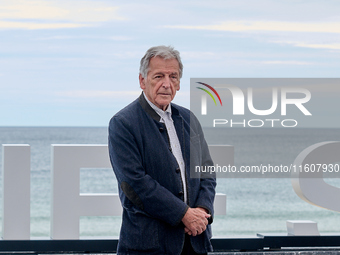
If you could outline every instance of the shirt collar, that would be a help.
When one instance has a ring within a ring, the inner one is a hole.
[[[171,117],[172,112],[171,109],[171,104],[170,102],[166,110],[164,112],[163,110],[159,108],[148,99],[143,90],[143,94],[145,99],[148,103],[155,111],[161,118],[161,120],[164,119],[165,114],[168,112],[170,115],[170,119]],[[161,121],[161,122],[165,122],[163,121],[165,120]]]

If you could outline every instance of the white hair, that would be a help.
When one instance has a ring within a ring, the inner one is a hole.
[[[139,71],[143,78],[146,78],[149,68],[149,64],[152,57],[154,57],[158,56],[164,59],[175,59],[178,61],[179,65],[179,74],[180,78],[182,77],[183,69],[183,65],[181,61],[180,54],[180,53],[171,46],[165,46],[161,45],[163,46],[157,46],[149,48],[143,58],[141,59],[140,64],[140,69]]]

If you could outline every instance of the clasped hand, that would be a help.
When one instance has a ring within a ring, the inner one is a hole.
[[[190,235],[194,236],[199,235],[205,231],[208,224],[208,219],[211,215],[207,213],[206,213],[205,209],[201,208],[188,208],[188,209],[182,220],[182,221],[185,226],[184,231],[189,235]]]

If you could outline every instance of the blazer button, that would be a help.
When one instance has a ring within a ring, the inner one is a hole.
[[[179,195],[183,196],[181,195],[184,195],[183,191],[181,191],[180,190]]]
[[[163,126],[162,128],[161,126],[159,129],[160,132],[163,132],[164,130]]]
[[[180,173],[180,168],[176,168],[176,173]]]

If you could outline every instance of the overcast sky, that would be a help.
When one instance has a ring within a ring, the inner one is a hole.
[[[184,68],[180,91],[174,101],[189,108],[190,104],[189,90],[190,78],[194,77],[225,78],[263,77],[284,78],[301,77],[305,78],[324,77],[339,77],[340,63],[340,0],[297,0],[177,1],[142,1],[54,0],[0,0],[0,126],[107,126],[109,120],[113,114],[136,98],[140,93],[138,78],[139,61],[149,47],[157,45],[172,45],[181,52]]]

